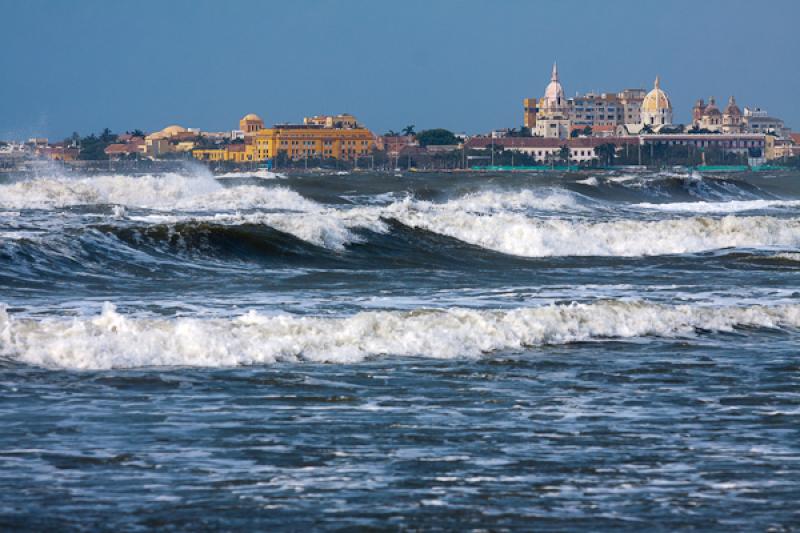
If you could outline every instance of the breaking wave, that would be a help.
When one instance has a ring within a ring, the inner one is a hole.
[[[279,187],[242,186],[226,188],[210,176],[190,176],[172,173],[161,175],[130,176],[122,175],[111,175],[76,178],[61,177],[39,178],[0,185],[0,207],[8,209],[54,209],[72,206],[111,205],[162,210],[227,210],[260,208],[265,209],[288,209],[305,210],[314,208],[316,204],[290,189]]]
[[[772,200],[760,199],[758,200],[736,200],[721,202],[708,202],[704,201],[692,202],[654,203],[643,203],[635,204],[631,207],[638,208],[670,212],[720,213],[726,213],[761,210],[767,209],[800,207],[800,200]]]
[[[728,248],[758,248],[776,246],[800,247],[800,219],[782,219],[764,216],[744,217],[727,216],[722,218],[696,217],[655,221],[619,220],[604,222],[593,222],[552,219],[534,219],[520,215],[504,213],[488,216],[478,216],[467,213],[430,214],[412,212],[398,219],[405,224],[453,237],[466,242],[504,253],[530,257],[571,256],[641,256],[692,253]]]
[[[92,318],[63,318],[27,319],[12,317],[4,308],[0,308],[0,354],[9,359],[44,367],[74,369],[103,369],[160,366],[218,367],[300,361],[351,363],[378,356],[422,356],[436,358],[475,357],[497,351],[518,351],[533,346],[570,343],[606,339],[629,339],[648,336],[665,337],[691,336],[701,331],[730,332],[740,327],[782,329],[800,327],[800,305],[732,307],[669,306],[644,302],[604,301],[591,304],[555,305],[506,311],[461,309],[363,312],[344,318],[309,317],[292,315],[266,316],[253,311],[233,319],[171,318],[137,318],[121,314],[108,302],[100,315]]]

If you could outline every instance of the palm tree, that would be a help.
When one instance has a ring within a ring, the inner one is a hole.
[[[415,135],[415,125],[409,125],[402,129],[402,134],[405,136],[410,136]]]

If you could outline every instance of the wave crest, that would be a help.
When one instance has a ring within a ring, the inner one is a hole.
[[[98,317],[86,318],[18,319],[0,307],[0,354],[25,363],[52,368],[101,369],[165,366],[219,367],[293,361],[352,363],[370,357],[386,355],[443,358],[468,357],[504,350],[515,351],[537,345],[570,343],[603,339],[627,339],[646,336],[671,337],[691,336],[698,331],[731,332],[737,327],[800,328],[800,305],[732,307],[670,306],[645,302],[605,301],[591,304],[556,305],[507,311],[462,309],[364,312],[344,318],[305,317],[292,315],[266,316],[253,311],[233,319],[165,318],[138,318],[122,315],[109,303]]]
[[[304,210],[314,209],[319,205],[284,187],[264,187],[249,185],[226,188],[210,176],[191,176],[174,173],[160,175],[129,176],[123,175],[106,175],[78,178],[57,177],[39,178],[0,185],[0,207],[8,209],[54,209],[72,206],[111,205],[162,210],[229,210],[254,208]]]

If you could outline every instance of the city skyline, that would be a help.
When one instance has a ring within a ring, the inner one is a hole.
[[[294,9],[239,1],[231,8],[208,3],[143,4],[145,8],[133,12],[114,5],[86,2],[71,7],[43,0],[6,6],[9,19],[19,21],[0,37],[3,48],[18,50],[1,58],[2,71],[11,74],[0,88],[0,138],[63,137],[76,130],[83,134],[108,127],[117,132],[137,128],[152,131],[173,123],[210,130],[227,130],[243,113],[256,112],[268,123],[293,122],[308,114],[350,112],[378,133],[416,123],[418,129],[438,126],[471,133],[521,125],[520,99],[542,96],[553,61],[557,61],[566,97],[590,91],[614,92],[629,88],[649,89],[657,74],[673,100],[676,122],[689,123],[695,100],[714,96],[722,103],[733,94],[741,106],[761,106],[796,129],[800,116],[791,96],[800,74],[784,65],[782,50],[798,46],[791,38],[791,13],[800,14],[799,5],[787,1],[770,4],[768,38],[762,38],[765,26],[753,23],[753,8],[742,2],[708,2],[696,7],[684,1],[654,18],[652,9],[641,13],[633,2],[622,1],[601,7],[581,2],[530,4],[510,1],[492,9],[475,2],[434,4],[408,3],[402,12],[362,2],[338,3],[301,2]]]

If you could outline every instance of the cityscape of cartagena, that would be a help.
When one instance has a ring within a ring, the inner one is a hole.
[[[0,407],[0,531],[79,531],[759,531],[781,533],[800,530],[800,119],[796,1],[480,0],[114,1],[0,0]]]

